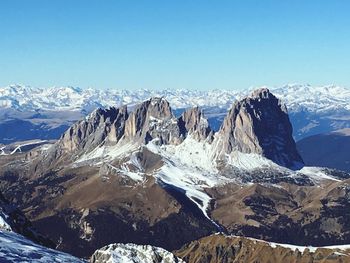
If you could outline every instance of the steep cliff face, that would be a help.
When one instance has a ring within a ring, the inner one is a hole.
[[[300,169],[303,165],[303,161],[296,149],[296,145],[292,136],[292,129],[285,106],[267,89],[260,89],[240,101],[235,102],[229,111],[219,131],[214,134],[200,109],[196,107],[186,110],[178,119],[173,115],[170,105],[164,98],[151,98],[138,105],[129,113],[126,106],[118,108],[98,109],[85,119],[75,124],[65,132],[61,138],[50,151],[48,165],[59,162],[64,163],[68,160],[75,160],[80,156],[90,152],[101,146],[111,146],[118,145],[117,147],[127,144],[140,145],[145,145],[151,141],[159,145],[179,145],[189,136],[197,141],[216,144],[215,151],[212,155],[220,158],[237,151],[243,153],[260,155],[282,166],[293,169]]]
[[[65,132],[50,151],[48,163],[55,163],[63,159],[74,160],[79,156],[83,154],[88,153],[101,146],[105,146],[122,145],[128,143],[136,145],[144,145],[153,140],[156,143],[160,145],[168,145],[166,144],[179,145],[189,134],[198,141],[213,137],[207,120],[204,117],[202,111],[197,107],[187,110],[177,119],[173,114],[170,105],[164,98],[152,98],[138,105],[129,113],[126,106],[118,108],[98,109],[93,112],[85,119],[76,123]]]
[[[158,139],[161,144],[177,144],[181,142],[180,131],[177,120],[172,113],[169,103],[163,98],[152,98],[138,105],[130,115],[126,122],[125,137],[128,140],[137,141],[145,144],[154,139]]]
[[[267,89],[259,89],[254,92],[248,97],[234,103],[227,115],[218,133],[222,143],[222,148],[225,153],[230,153],[235,150],[245,153],[253,153],[261,155],[269,159],[282,166],[293,168],[299,168],[304,164],[296,149],[296,145],[292,135],[292,127],[288,117],[287,108]]]
[[[98,109],[93,112],[85,119],[76,123],[64,133],[58,143],[59,148],[63,151],[73,153],[79,150],[89,151],[96,147],[102,143],[115,143],[119,141],[124,134],[125,127],[125,123],[128,117],[128,114],[126,106],[118,108],[113,107],[106,109]]]
[[[198,140],[198,141],[207,139],[209,136],[209,140],[211,140],[213,133],[210,128],[209,125],[208,121],[204,116],[203,112],[198,107],[194,107],[185,111],[180,117],[179,120],[179,124],[181,128],[181,131],[184,137],[185,137],[190,134],[194,139]]]

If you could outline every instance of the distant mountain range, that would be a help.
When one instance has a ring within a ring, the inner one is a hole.
[[[164,97],[170,102],[176,115],[180,115],[184,109],[194,106],[198,106],[202,108],[212,128],[218,130],[229,109],[234,101],[243,97],[250,93],[253,89],[239,90],[217,90],[207,91],[177,90],[169,91],[139,90],[130,91],[126,90],[115,90],[85,89],[69,87],[36,88],[28,86],[15,85],[0,88],[0,143],[6,144],[21,140],[42,139],[57,139],[69,126],[98,107],[104,108],[111,106],[134,105],[152,97]],[[309,85],[284,85],[286,86],[269,89],[287,105],[294,131],[293,135],[296,140],[312,135],[350,127],[350,89],[334,86],[313,87]]]
[[[11,85],[6,87],[0,88],[0,107],[5,108],[10,108],[25,111],[47,110],[56,111],[65,111],[69,110],[90,111],[98,107],[118,106],[138,103],[151,97],[165,97],[171,104],[173,109],[186,108],[194,106],[207,107],[218,107],[228,109],[234,100],[239,99],[250,93],[254,88],[243,90],[217,90],[205,91],[183,90],[185,89],[167,91],[165,90],[158,91],[154,90],[133,90],[135,91],[123,90],[85,89],[70,87],[62,87],[40,88],[18,85]],[[309,85],[284,85],[286,86],[275,88],[269,88],[274,94],[285,102],[291,112],[306,110],[315,113],[334,111],[350,110],[350,90],[342,87],[334,86],[313,87]]]

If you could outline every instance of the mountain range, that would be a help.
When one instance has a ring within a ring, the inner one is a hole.
[[[6,144],[21,140],[40,139],[56,139],[70,126],[76,121],[92,112],[95,108],[126,105],[132,106],[151,97],[164,97],[169,101],[175,114],[180,115],[186,109],[198,105],[205,113],[213,130],[218,130],[223,120],[234,101],[242,98],[252,92],[253,88],[245,90],[220,90],[204,91],[182,90],[166,91],[144,90],[116,90],[86,89],[66,87],[38,88],[20,85],[11,85],[0,89],[0,143]],[[296,140],[312,135],[329,132],[339,129],[350,127],[350,91],[346,88],[334,86],[313,87],[309,85],[293,85],[288,85],[269,89],[287,105],[290,119],[294,129],[293,135]]]
[[[348,173],[333,169],[307,166],[297,149],[287,108],[283,101],[266,88],[260,88],[230,103],[230,108],[226,110],[219,128],[213,129],[203,108],[195,106],[177,112],[171,108],[172,104],[164,97],[152,97],[135,104],[95,109],[67,128],[57,140],[37,140],[8,144],[1,147],[0,166],[1,191],[8,202],[19,208],[38,233],[55,244],[55,248],[80,258],[90,258],[94,262],[112,261],[121,262],[117,255],[136,255],[140,258],[157,258],[158,262],[168,262],[162,258],[170,258],[174,262],[216,262],[242,262],[257,260],[255,249],[260,250],[261,258],[269,262],[271,254],[277,261],[305,262],[315,259],[325,262],[346,262],[350,237],[349,207],[350,177]],[[308,246],[328,248],[305,250]]]

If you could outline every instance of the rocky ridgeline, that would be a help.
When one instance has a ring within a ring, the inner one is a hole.
[[[163,98],[152,98],[136,106],[130,113],[125,105],[119,108],[97,109],[85,119],[75,124],[64,133],[55,148],[55,158],[70,153],[73,157],[91,151],[98,146],[121,144],[129,142],[145,144],[155,139],[158,144],[179,144],[189,135],[199,141],[205,140],[209,143],[214,142],[218,144],[217,148],[221,156],[236,151],[259,154],[282,166],[290,168],[299,168],[304,164],[296,149],[295,141],[292,136],[292,127],[288,117],[287,108],[266,88],[254,91],[250,96],[235,102],[226,117],[219,131],[215,134],[211,129],[201,110],[197,107],[186,110],[179,118],[175,117],[167,100]]]
[[[88,152],[102,145],[112,145],[130,142],[142,144],[146,144],[150,141],[156,139],[159,144],[180,144],[188,134],[193,134],[195,138],[204,140],[211,134],[211,130],[206,119],[203,118],[203,113],[197,108],[189,109],[183,113],[181,117],[177,118],[173,115],[170,105],[164,98],[152,98],[138,105],[129,112],[126,106],[118,108],[98,109],[91,113],[87,118],[76,123],[65,132],[57,143],[55,148],[55,156],[56,158],[67,153],[73,155],[78,155],[82,152]]]

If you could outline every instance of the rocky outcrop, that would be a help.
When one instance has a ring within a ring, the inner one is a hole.
[[[154,139],[158,139],[160,144],[177,144],[181,142],[180,131],[177,120],[172,113],[169,103],[163,98],[152,98],[138,105],[130,115],[126,122],[125,133],[125,138],[129,140],[136,141],[143,143],[147,143]]]
[[[127,142],[135,144],[146,144],[151,141],[161,144],[179,144],[189,135],[199,141],[207,140],[210,144],[214,137],[207,121],[204,117],[202,111],[197,107],[186,110],[179,118],[175,118],[168,101],[163,98],[151,98],[138,105],[129,114],[126,106],[118,108],[100,109],[96,110],[84,120],[77,123],[65,132],[54,148],[52,160],[58,159],[62,155],[77,155],[89,152],[101,145],[112,145]],[[298,169],[304,164],[297,150],[292,134],[292,129],[286,108],[268,89],[261,89],[254,92],[248,97],[234,103],[223,122],[221,128],[215,136],[219,153],[215,156],[223,156],[234,151],[259,154],[282,166]]]
[[[173,114],[169,102],[162,98],[151,98],[138,105],[129,113],[126,106],[118,108],[98,109],[93,112],[85,119],[76,123],[65,132],[57,143],[50,151],[48,165],[55,162],[63,158],[69,158],[70,160],[79,155],[90,152],[99,146],[103,145],[108,146],[130,142],[134,144],[146,144],[152,140],[156,143],[161,144],[171,144],[176,145],[180,143],[190,134],[197,140],[203,140],[208,138],[212,138],[212,132],[207,121],[203,116],[202,111],[197,107],[187,110],[177,119]]]
[[[118,108],[113,107],[106,109],[98,109],[93,112],[85,119],[75,124],[64,133],[59,141],[59,145],[62,150],[68,152],[74,152],[83,149],[87,151],[96,147],[102,143],[109,142],[118,142],[124,134],[125,127],[125,123],[128,117],[128,114],[126,106]]]
[[[229,236],[219,234],[203,238],[192,242],[174,253],[176,255],[189,263],[215,263],[219,262],[224,263],[238,263],[251,262],[268,263],[273,262],[277,263],[292,262],[298,262],[303,263],[312,262],[337,263],[349,261],[350,249],[296,247],[296,246],[265,242],[265,241],[241,237]]]
[[[235,150],[245,153],[255,153],[263,156],[282,166],[290,168],[299,168],[304,164],[296,149],[296,145],[292,135],[292,127],[288,117],[287,109],[280,100],[275,97],[267,88],[257,90],[247,97],[234,103],[218,132],[224,153],[230,153]]]
[[[200,107],[195,107],[185,111],[180,117],[179,120],[179,124],[181,128],[181,131],[184,137],[185,137],[190,134],[194,138],[199,141],[207,139],[209,137],[210,141],[212,138],[213,133],[211,130],[208,121],[203,115],[203,111],[198,108]]]
[[[184,263],[184,261],[176,257],[172,253],[161,248],[148,245],[138,245],[130,243],[126,244],[122,244],[112,244],[104,247],[96,251],[92,256],[90,262],[93,263],[102,263],[106,262],[115,263],[129,262],[142,263],[147,263],[151,262],[156,263]]]

